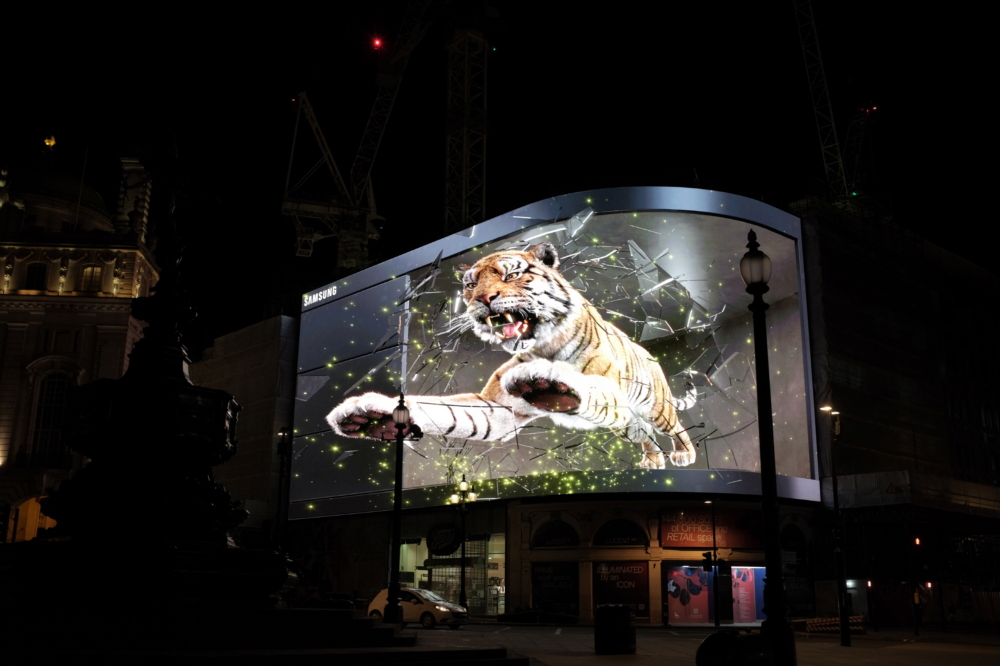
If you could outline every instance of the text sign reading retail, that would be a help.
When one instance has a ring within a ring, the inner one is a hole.
[[[701,548],[714,546],[712,530],[713,518],[710,511],[696,509],[692,510],[666,510],[661,517],[661,546],[669,548]],[[722,548],[762,548],[761,529],[759,512],[720,511],[715,514],[715,546]]]

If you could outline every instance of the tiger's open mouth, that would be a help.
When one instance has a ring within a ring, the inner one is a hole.
[[[485,322],[488,326],[492,327],[494,335],[500,340],[505,340],[515,338],[531,338],[538,319],[532,314],[519,311],[499,314],[486,317]]]

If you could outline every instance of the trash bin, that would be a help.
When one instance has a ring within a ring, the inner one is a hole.
[[[630,607],[618,604],[599,605],[595,610],[595,653],[600,654],[634,654],[636,650],[636,637],[634,623],[634,613]]]

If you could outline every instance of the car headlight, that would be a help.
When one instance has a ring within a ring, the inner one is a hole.
[[[443,606],[435,606],[434,608],[438,609],[440,611],[444,611],[449,610]]]

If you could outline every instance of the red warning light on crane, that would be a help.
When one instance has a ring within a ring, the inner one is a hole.
[[[373,41],[373,45],[375,49],[381,48],[382,44],[382,40],[379,38],[375,38]]]

